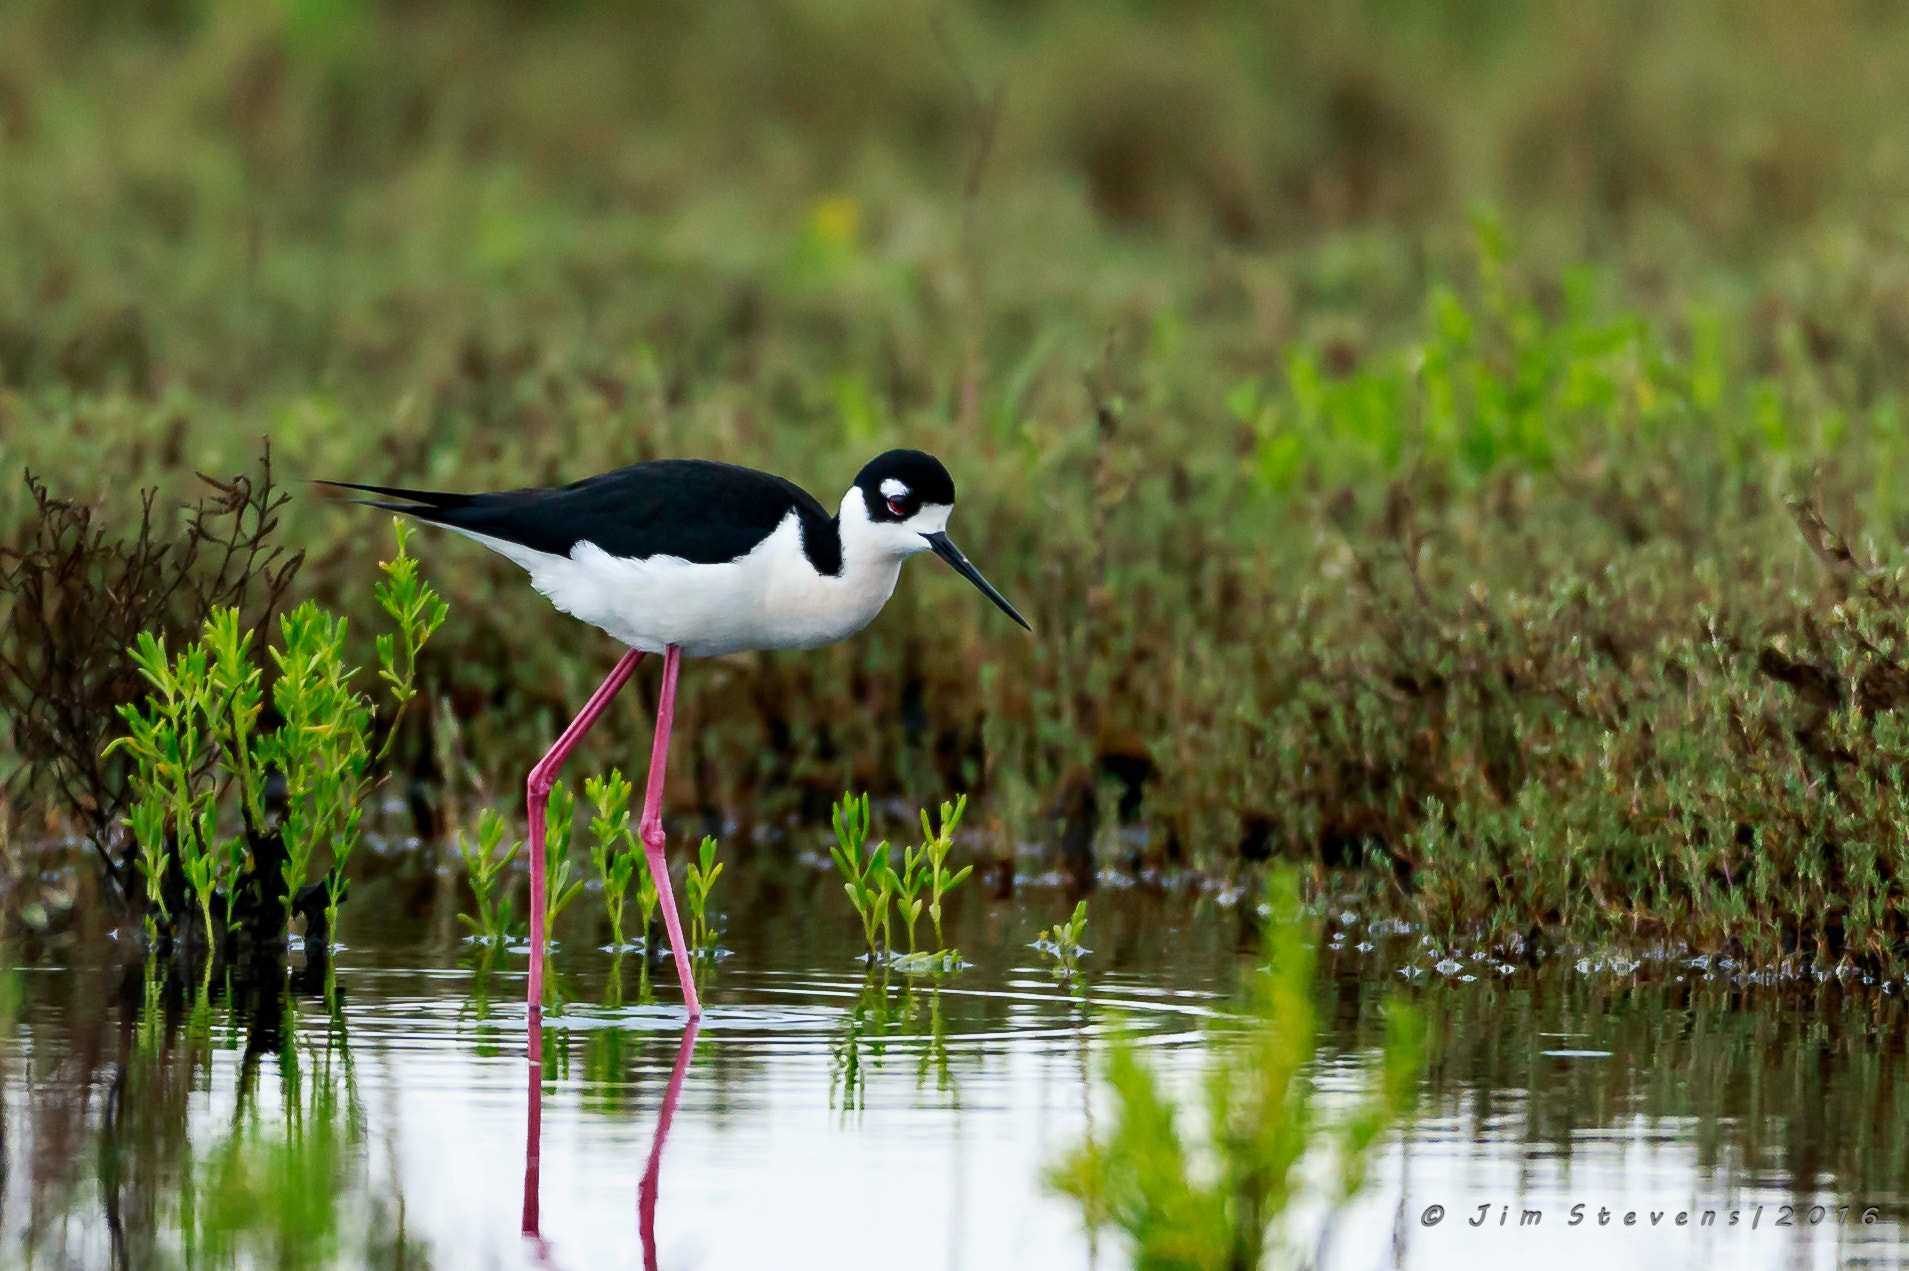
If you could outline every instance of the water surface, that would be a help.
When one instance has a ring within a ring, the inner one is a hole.
[[[939,979],[870,971],[832,874],[797,867],[725,876],[724,959],[702,968],[707,1014],[692,1036],[667,965],[608,955],[580,901],[553,963],[557,994],[529,1063],[522,954],[479,950],[457,939],[441,907],[373,887],[353,905],[330,972],[298,965],[285,993],[218,972],[206,988],[82,948],[42,955],[17,973],[17,1021],[5,1052],[5,1178],[0,1239],[6,1265],[69,1267],[324,1263],[417,1267],[1121,1267],[1120,1242],[1088,1239],[1071,1204],[1041,1188],[1041,1171],[1110,1110],[1096,1077],[1108,1035],[1130,1029],[1171,1084],[1196,1104],[1206,1045],[1256,947],[1251,910],[1193,889],[1103,888],[1093,897],[1083,976],[1059,982],[1029,943],[1071,906],[1056,888],[1023,887],[1011,902],[965,896],[949,932],[973,966]],[[1434,1040],[1420,1117],[1387,1143],[1366,1194],[1321,1237],[1316,1213],[1293,1215],[1294,1240],[1332,1267],[1501,1265],[1774,1266],[1895,1265],[1909,1136],[1900,987],[1764,976],[1675,956],[1559,957],[1526,967],[1481,950],[1428,949],[1414,932],[1335,913],[1320,967],[1317,1072],[1331,1109],[1349,1104],[1372,1066],[1385,995],[1404,990],[1425,1012]],[[183,1234],[223,1205],[238,1236],[220,1248]],[[286,1191],[309,1200],[308,1213],[277,1217]],[[311,1150],[313,1127],[336,1123],[335,1143]],[[247,1156],[235,1126],[269,1145]],[[295,1130],[304,1152],[270,1151]],[[269,1210],[273,1233],[242,1233]]]

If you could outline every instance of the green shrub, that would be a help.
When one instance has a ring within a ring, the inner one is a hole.
[[[388,751],[414,687],[417,652],[445,618],[445,606],[419,578],[399,522],[397,554],[385,565],[377,597],[397,629],[377,642],[380,674],[389,687],[393,708],[383,745],[373,750],[374,701],[353,688],[345,653],[346,622],[309,601],[280,618],[271,698],[281,723],[269,732],[258,728],[264,701],[259,662],[235,609],[214,609],[200,639],[171,657],[162,638],[143,633],[130,655],[152,688],[145,701],[121,709],[128,733],[109,745],[132,760],[133,807],[128,818],[153,906],[147,934],[178,929],[164,898],[174,856],[196,903],[207,947],[216,949],[224,932],[245,924],[252,938],[266,940],[291,920],[293,904],[315,861],[323,859],[326,930],[334,930],[375,762]],[[274,772],[284,780],[282,794],[268,807],[266,783]]]

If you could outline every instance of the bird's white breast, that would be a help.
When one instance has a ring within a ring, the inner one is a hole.
[[[660,555],[644,559],[616,558],[590,542],[578,542],[567,557],[538,551],[484,535],[462,531],[528,570],[533,586],[559,609],[597,627],[631,647],[656,653],[675,643],[688,656],[712,656],[759,649],[811,649],[843,639],[870,623],[893,593],[902,560],[865,553],[846,553],[840,576],[819,575],[802,550],[800,519],[792,512],[748,554],[723,564],[696,564],[679,557]]]

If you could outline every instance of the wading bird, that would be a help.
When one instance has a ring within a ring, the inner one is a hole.
[[[1025,629],[1029,625],[950,540],[945,529],[954,500],[953,478],[936,458],[915,450],[891,450],[866,464],[832,517],[818,500],[787,479],[737,466],[701,460],[663,460],[637,464],[561,487],[463,495],[329,481],[327,485],[385,497],[361,502],[446,527],[493,549],[528,570],[532,586],[561,610],[597,627],[630,648],[528,778],[531,951],[529,1005],[540,1011],[544,960],[545,808],[559,768],[648,652],[664,654],[662,684],[639,834],[657,890],[681,987],[692,1018],[701,1013],[665,863],[662,799],[680,658],[772,649],[814,649],[843,639],[872,622],[894,590],[903,560],[929,550],[940,556]]]

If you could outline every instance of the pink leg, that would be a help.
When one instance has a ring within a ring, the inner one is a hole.
[[[665,851],[665,836],[662,823],[662,803],[680,658],[680,647],[671,644],[666,651],[652,754],[639,833],[657,889],[660,909],[666,926],[683,995],[692,1020],[700,1016],[701,1008],[692,977],[692,969],[673,897]]]
[[[545,916],[546,860],[546,811],[548,798],[562,764],[634,672],[645,653],[634,649],[627,651],[544,758],[531,770],[527,782],[527,803],[530,845],[530,928],[531,960],[529,976],[528,1004],[534,1020],[541,1011],[546,947]],[[675,677],[665,676],[672,686]]]

